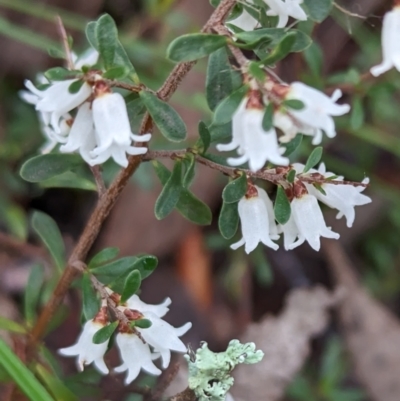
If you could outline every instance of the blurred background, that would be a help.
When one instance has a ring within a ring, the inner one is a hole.
[[[304,54],[292,54],[277,66],[276,73],[287,82],[300,80],[331,93],[336,86],[342,87],[345,102],[352,104],[352,113],[337,119],[338,135],[325,143],[323,159],[329,170],[356,182],[370,176],[371,184],[365,193],[374,200],[371,204],[357,208],[355,225],[351,230],[327,208],[323,211],[329,226],[342,235],[339,241],[323,242],[322,250],[316,254],[307,244],[291,252],[273,251],[261,246],[248,256],[241,250],[233,252],[218,231],[218,216],[221,205],[221,190],[228,180],[214,171],[199,167],[193,191],[212,208],[214,217],[212,226],[200,228],[186,221],[176,212],[159,222],[152,211],[161,187],[150,165],[143,164],[131,181],[105,225],[92,253],[108,246],[119,247],[121,256],[143,252],[155,254],[161,260],[158,269],[144,284],[141,296],[146,303],[159,303],[169,295],[174,303],[166,319],[176,326],[192,320],[193,328],[184,338],[195,350],[203,340],[215,351],[223,351],[232,337],[255,342],[266,354],[262,363],[237,370],[236,383],[232,391],[236,400],[249,401],[400,401],[400,250],[400,179],[398,175],[400,151],[400,73],[392,71],[373,81],[363,75],[381,60],[380,32],[383,14],[390,9],[392,2],[379,0],[340,0],[340,6],[365,18],[350,16],[334,6],[330,17],[317,27],[311,22],[297,24],[301,29],[312,34],[315,42]],[[72,188],[66,188],[62,179],[54,179],[39,185],[24,182],[19,175],[20,165],[36,153],[44,141],[34,108],[24,103],[18,95],[26,79],[34,80],[37,74],[63,62],[50,56],[46,49],[60,47],[54,16],[60,15],[68,32],[74,39],[73,50],[79,54],[88,47],[84,34],[85,24],[105,12],[111,14],[119,26],[121,39],[142,81],[152,89],[158,89],[174,65],[165,60],[166,47],[177,35],[198,31],[213,11],[208,0],[47,0],[0,0],[0,315],[22,322],[24,293],[32,270],[39,262],[45,265],[45,279],[37,284],[42,289],[38,307],[47,300],[55,283],[46,254],[28,223],[33,210],[44,211],[57,221],[68,249],[72,249],[97,199],[92,180],[79,177]],[[154,386],[156,380],[143,374],[132,386],[124,387],[120,375],[101,378],[91,367],[77,375],[73,359],[59,359],[56,349],[72,344],[80,331],[80,300],[78,291],[72,289],[54,323],[54,330],[45,339],[47,357],[53,369],[66,379],[67,386],[83,400],[110,400],[137,401],[149,398],[142,392],[146,385]],[[188,147],[196,141],[198,120],[210,121],[211,115],[205,97],[206,60],[202,60],[186,78],[172,101],[188,126]],[[185,362],[178,373],[174,364],[159,380],[160,389],[171,381],[168,391],[171,395],[185,387]],[[307,137],[292,157],[293,161],[305,161],[312,148]],[[129,108],[133,129],[137,130],[144,110]],[[18,399],[3,382],[0,399]],[[109,182],[118,169],[110,163],[104,170]],[[0,331],[10,344],[18,349],[18,339]],[[106,361],[112,366],[117,364],[117,355],[110,351]],[[156,137],[151,146],[162,148],[169,145]],[[274,187],[269,187],[269,194],[274,197]]]

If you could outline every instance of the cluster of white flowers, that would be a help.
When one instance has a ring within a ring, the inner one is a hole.
[[[130,383],[139,375],[141,368],[148,373],[155,375],[161,375],[161,370],[152,362],[161,357],[161,365],[164,369],[168,367],[171,357],[171,351],[181,352],[183,353],[187,351],[186,345],[178,338],[183,335],[191,328],[192,324],[189,322],[179,328],[175,328],[161,318],[168,312],[171,301],[169,298],[159,305],[152,305],[144,303],[136,294],[126,301],[126,306],[120,308],[128,317],[132,314],[138,318],[150,320],[152,324],[147,328],[135,327],[135,330],[130,330],[125,327],[116,335],[116,342],[121,356],[122,364],[115,368],[115,372],[123,372],[128,371],[125,381],[126,385]],[[109,370],[104,362],[104,358],[108,345],[108,340],[101,344],[93,344],[93,336],[107,324],[104,320],[104,312],[99,312],[103,314],[101,318],[95,318],[86,322],[77,343],[71,347],[59,349],[59,353],[65,356],[78,356],[77,361],[78,368],[82,371],[85,365],[89,365],[93,362],[96,368],[103,374],[108,374]]]
[[[278,249],[278,245],[273,241],[279,238],[279,233],[283,233],[284,239],[284,249],[291,250],[307,241],[312,248],[317,251],[320,249],[320,237],[338,239],[339,235],[327,227],[319,205],[318,200],[330,207],[338,210],[337,218],[345,217],[348,228],[353,225],[355,214],[354,208],[372,202],[369,197],[361,193],[366,188],[362,186],[356,186],[345,184],[321,183],[321,191],[310,184],[300,181],[301,175],[305,178],[311,175],[315,178],[317,176],[337,182],[343,181],[343,177],[338,177],[330,172],[326,172],[325,165],[321,164],[318,170],[312,169],[303,175],[304,165],[295,163],[292,167],[298,175],[293,185],[296,190],[292,190],[291,203],[291,214],[289,220],[283,225],[277,224],[274,217],[273,204],[268,195],[262,188],[255,186],[239,201],[238,209],[241,223],[242,239],[238,242],[231,245],[232,250],[244,245],[246,253],[253,251],[260,242],[273,249]],[[362,183],[368,183],[368,177]]]
[[[132,134],[125,102],[121,94],[112,92],[100,75],[94,75],[92,84],[80,79],[68,79],[61,81],[50,82],[41,77],[39,81],[47,86],[44,90],[40,90],[34,86],[32,82],[27,80],[24,84],[29,91],[21,91],[20,95],[27,102],[34,105],[38,113],[42,129],[47,141],[42,151],[47,152],[51,151],[57,144],[61,144],[60,151],[64,153],[79,152],[84,160],[91,166],[103,163],[110,158],[123,167],[128,165],[127,154],[134,155],[145,154],[148,148],[132,146],[132,141],[146,142],[150,140],[151,133],[140,136]],[[76,61],[75,69],[94,65],[97,61],[98,56],[97,52],[91,51],[82,59]],[[78,91],[71,91],[71,85],[78,85]],[[75,118],[71,117],[70,111],[77,109]]]
[[[265,4],[269,7],[266,14],[269,16],[278,16],[278,22],[277,27],[282,28],[286,26],[290,17],[302,21],[307,20],[307,16],[301,5],[304,0],[263,0]],[[242,13],[236,18],[228,22],[234,25],[245,31],[249,31],[252,30],[258,26],[258,20],[252,16],[249,12],[244,9]],[[250,8],[252,4],[254,4],[253,0],[247,0]]]
[[[268,160],[278,166],[289,166],[289,158],[281,156],[285,151],[284,147],[279,146],[279,142],[285,143],[293,139],[296,135],[301,133],[313,137],[312,143],[315,145],[321,143],[323,132],[330,138],[336,136],[335,124],[332,116],[337,116],[345,114],[350,110],[350,106],[346,104],[339,105],[335,102],[343,95],[339,89],[330,97],[319,91],[300,82],[295,82],[288,86],[279,85],[279,90],[285,92],[283,100],[299,100],[304,106],[301,110],[289,109],[283,106],[274,110],[273,125],[269,131],[265,131],[262,124],[267,100],[260,101],[254,100],[261,97],[260,91],[252,90],[243,100],[233,116],[232,123],[232,139],[230,143],[217,145],[217,151],[229,151],[237,149],[240,158],[228,158],[227,163],[234,167],[248,162],[250,169],[254,172],[260,170]],[[275,127],[279,129],[283,134],[279,139],[276,132]]]

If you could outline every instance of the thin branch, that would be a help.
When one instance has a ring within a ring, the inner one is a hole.
[[[162,158],[167,158],[174,159],[178,157],[183,157],[188,154],[192,154],[197,162],[231,177],[236,177],[241,173],[247,174],[246,176],[267,181],[276,184],[280,184],[287,181],[286,179],[287,171],[283,173],[277,173],[274,169],[262,170],[255,172],[248,169],[236,168],[225,166],[217,163],[205,157],[195,153],[189,149],[190,150],[174,150],[148,151],[143,157],[143,161],[147,161]],[[297,177],[300,181],[312,184],[322,184],[345,185],[368,187],[368,184],[357,182],[323,179],[318,177],[306,176],[299,174]]]
[[[90,170],[91,170],[94,177],[97,188],[97,190],[99,198],[100,198],[106,193],[107,189],[105,185],[101,171],[101,167],[98,165],[94,166],[90,166]]]
[[[111,87],[117,87],[119,88],[128,90],[132,92],[138,92],[142,91],[145,87],[142,85],[132,85],[128,83],[124,82],[117,81],[108,79],[102,79]],[[150,89],[146,88],[147,91],[151,91]]]
[[[43,249],[34,245],[24,242],[12,237],[6,233],[0,232],[0,247],[8,249],[19,254],[25,255],[34,258],[39,258],[44,260],[48,260],[47,252]]]
[[[335,8],[336,8],[343,13],[351,17],[353,17],[365,20],[368,17],[360,15],[356,13],[354,13],[346,9],[340,5],[335,2],[333,4]]]
[[[64,50],[68,68],[69,70],[73,70],[74,68],[74,64],[71,50],[69,45],[68,36],[61,18],[58,14],[56,17],[56,21],[59,32],[62,42]]]

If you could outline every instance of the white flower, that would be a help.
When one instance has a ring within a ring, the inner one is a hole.
[[[84,102],[90,96],[92,91],[91,86],[84,82],[77,93],[70,93],[68,89],[72,83],[79,81],[76,79],[70,79],[68,80],[55,82],[49,87],[43,91],[41,91],[33,87],[30,88],[33,93],[40,98],[36,104],[36,110],[46,113],[50,113],[50,122],[54,130],[58,130],[60,118],[64,115]]]
[[[95,99],[92,104],[92,108],[97,146],[90,154],[92,158],[89,164],[94,165],[104,163],[108,158],[112,157],[116,163],[124,167],[128,166],[127,154],[134,155],[144,154],[148,151],[146,147],[135,147],[130,144],[132,140],[143,142],[149,141],[151,137],[151,133],[140,136],[134,135],[131,131],[128,115],[124,99],[119,93],[104,93]]]
[[[130,309],[137,310],[143,313],[149,312],[153,313],[160,318],[164,316],[169,310],[168,306],[171,304],[171,298],[166,298],[160,305],[155,305],[147,304],[141,300],[137,295],[132,295],[127,301],[127,307]]]
[[[165,368],[169,366],[171,355],[171,351],[181,352],[183,353],[187,351],[185,344],[178,338],[183,335],[192,327],[192,323],[189,322],[179,328],[175,328],[171,325],[163,320],[153,313],[147,312],[143,314],[145,318],[151,321],[152,323],[151,327],[144,329],[137,328],[146,342],[153,347],[155,352],[160,354],[162,361],[162,367]]]
[[[125,380],[126,385],[130,384],[139,374],[141,369],[145,370],[148,373],[155,375],[160,375],[162,371],[154,365],[153,360],[159,356],[157,355],[152,355],[148,344],[144,344],[140,338],[136,334],[122,333],[118,333],[116,337],[116,342],[119,349],[121,358],[123,362],[120,366],[116,367],[115,371],[119,373],[128,370],[128,373]]]
[[[392,11],[387,12],[383,18],[382,37],[382,45],[383,59],[382,63],[376,66],[372,67],[370,71],[372,75],[379,76],[394,67],[400,72],[400,39],[399,41],[400,33],[400,6],[395,6]]]
[[[347,227],[352,227],[355,217],[355,206],[359,206],[367,204],[373,200],[367,196],[360,193],[366,188],[362,186],[355,186],[342,184],[333,184],[325,183],[320,185],[327,195],[325,195],[317,190],[312,184],[305,184],[309,193],[315,196],[316,198],[330,207],[338,210],[339,212],[336,217],[338,219],[345,215]],[[325,165],[322,162],[317,171],[326,178],[334,176],[334,174],[326,171]],[[332,181],[343,181],[343,177],[337,177]],[[370,179],[366,178],[362,181],[363,185],[368,183]]]
[[[294,198],[291,203],[291,215],[289,221],[285,224],[281,226],[284,236],[284,246],[287,251],[295,248],[300,245],[306,240],[314,250],[318,251],[320,248],[320,237],[322,237],[337,239],[341,237],[326,226],[322,212],[318,204],[317,198],[310,194],[305,194],[299,198]]]
[[[239,16],[232,20],[228,21],[228,23],[236,26],[244,31],[251,31],[255,29],[258,25],[259,23],[257,19],[252,16],[249,12],[244,9],[243,9],[242,13]]]
[[[101,344],[93,344],[93,338],[94,334],[105,326],[101,323],[90,320],[85,323],[82,332],[76,344],[70,347],[59,349],[58,352],[65,356],[78,356],[77,361],[78,367],[80,371],[83,371],[84,365],[88,365],[93,362],[96,367],[101,373],[106,374],[109,372],[103,358],[108,346],[108,341]]]
[[[91,164],[92,160],[90,153],[96,146],[92,113],[89,102],[86,102],[79,107],[76,116],[71,128],[66,144],[60,147],[60,151],[63,153],[69,153],[79,151],[83,159],[89,164]]]
[[[237,158],[228,158],[227,162],[232,166],[238,166],[248,161],[251,170],[255,172],[262,168],[268,160],[277,165],[289,165],[289,159],[281,156],[286,149],[279,147],[275,129],[273,128],[267,132],[263,130],[262,123],[264,112],[262,109],[254,108],[245,108],[249,99],[246,97],[242,102],[234,114],[232,120],[232,141],[228,144],[221,144],[217,145],[217,150],[222,151],[230,151],[238,148],[238,152],[241,156]]]
[[[263,0],[271,8],[267,12],[267,16],[278,16],[279,19],[277,27],[282,28],[286,26],[288,22],[289,17],[292,17],[298,20],[304,21],[307,20],[307,16],[303,9],[302,9],[300,5],[304,0]]]
[[[69,124],[69,120],[71,120],[71,116],[68,114],[62,117],[59,123],[59,129],[55,130],[50,126],[46,125],[43,120],[43,116],[42,113],[38,113],[40,124],[41,130],[47,141],[41,146],[40,150],[42,154],[50,153],[54,148],[56,146],[60,143],[64,143],[67,141],[67,137],[69,133],[71,128]]]
[[[88,48],[87,50],[78,57],[75,53],[72,53],[72,60],[74,64],[74,68],[78,70],[82,69],[83,66],[88,66],[90,67],[96,64],[98,60],[99,56],[99,54],[96,50],[92,48]]]
[[[347,104],[340,105],[335,102],[343,95],[341,91],[337,90],[329,97],[320,91],[316,89],[299,82],[295,82],[290,85],[290,89],[285,99],[294,99],[299,100],[304,104],[304,108],[300,110],[290,109],[290,114],[297,122],[297,126],[301,133],[314,136],[312,143],[315,145],[321,143],[322,139],[322,132],[323,130],[330,139],[336,136],[335,124],[332,116],[339,116],[345,114],[350,110],[350,106]],[[293,122],[292,130],[295,130],[296,122]],[[288,132],[288,136],[292,136],[294,132]]]
[[[279,239],[277,228],[275,223],[273,207],[272,203],[267,194],[262,188],[255,186],[258,193],[258,195],[247,198],[246,196],[239,201],[238,210],[241,223],[242,239],[236,243],[231,245],[231,249],[238,249],[240,246],[245,245],[245,251],[247,254],[253,251],[260,242],[276,251],[279,247],[272,239]]]

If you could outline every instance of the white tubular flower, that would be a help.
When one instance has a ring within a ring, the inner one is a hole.
[[[300,5],[304,0],[263,0],[271,8],[267,12],[267,16],[278,16],[279,19],[277,27],[282,28],[286,26],[288,22],[289,17],[302,21],[307,20],[307,16],[303,9],[302,9]]]
[[[92,113],[89,102],[86,102],[79,107],[76,116],[71,128],[66,144],[60,147],[60,151],[63,153],[70,153],[78,151],[84,160],[89,164],[91,164],[92,160],[89,153],[95,148],[96,144],[94,132],[94,127]]]
[[[155,352],[160,354],[162,361],[162,366],[164,369],[169,366],[171,355],[171,351],[186,353],[187,349],[186,345],[178,338],[183,335],[192,327],[192,323],[189,322],[179,328],[175,328],[171,325],[160,318],[155,313],[147,312],[143,316],[152,322],[151,327],[144,329],[136,328],[148,344],[153,347]]]
[[[131,146],[132,140],[146,142],[150,140],[152,134],[147,134],[140,136],[134,135],[131,131],[128,115],[124,99],[119,93],[115,93],[103,92],[93,101],[92,106],[93,116],[97,146],[90,154],[92,159],[89,164],[94,165],[104,163],[108,158],[112,157],[116,163],[124,167],[128,166],[127,154],[134,155],[144,154],[148,151],[146,147],[137,147]]]
[[[92,48],[88,48],[87,50],[78,57],[75,53],[72,53],[72,59],[74,64],[74,68],[78,70],[82,69],[83,66],[87,66],[90,67],[96,64],[98,60],[99,56],[99,54],[96,50]]]
[[[366,188],[362,186],[345,185],[324,183],[320,187],[325,191],[326,195],[317,190],[312,184],[306,184],[307,190],[319,200],[331,208],[337,209],[339,212],[336,217],[338,219],[344,216],[346,220],[347,227],[352,227],[355,217],[355,206],[361,206],[372,202],[371,198],[360,193]],[[317,171],[327,179],[335,174],[326,171],[325,165],[322,162]],[[370,179],[366,178],[362,181],[363,185],[368,183]],[[343,181],[343,177],[338,177],[332,181]]]
[[[88,365],[94,362],[95,367],[103,374],[107,374],[109,371],[105,363],[103,358],[108,346],[108,341],[101,344],[93,344],[93,335],[102,328],[104,327],[104,324],[93,320],[88,320],[85,324],[82,332],[76,344],[70,347],[59,349],[58,352],[65,356],[78,356],[77,361],[78,369],[83,372],[84,365]]]
[[[160,318],[164,316],[169,310],[168,306],[172,303],[170,298],[166,298],[161,304],[155,305],[146,304],[145,302],[141,301],[137,295],[132,295],[127,301],[127,307],[130,309],[137,310],[143,313],[150,312]]]
[[[244,197],[239,201],[238,210],[241,223],[242,239],[236,243],[231,245],[231,249],[237,250],[240,246],[245,245],[245,252],[248,254],[254,250],[260,242],[276,251],[279,247],[272,239],[279,239],[275,222],[272,202],[265,191],[257,186],[253,186],[257,193],[249,197]]]
[[[388,71],[394,66],[400,72],[400,43],[399,39],[400,35],[400,6],[395,6],[392,11],[387,12],[383,18],[382,37],[382,47],[383,59],[382,63],[371,68],[370,73],[376,77]]]
[[[126,385],[130,384],[139,374],[141,369],[145,370],[148,373],[154,375],[161,375],[161,370],[156,367],[153,362],[154,356],[156,359],[159,355],[152,355],[148,344],[144,344],[140,338],[136,334],[122,333],[118,333],[116,337],[116,342],[119,349],[121,358],[123,362],[122,364],[114,369],[118,373],[128,370],[128,373],[125,380]]]
[[[290,89],[285,99],[294,99],[299,100],[304,104],[304,108],[300,110],[291,109],[290,113],[300,124],[300,132],[305,134],[314,136],[312,143],[316,145],[322,142],[322,132],[323,130],[330,139],[336,136],[335,124],[332,116],[338,116],[346,114],[350,110],[350,106],[347,104],[340,105],[335,102],[342,96],[342,92],[337,90],[329,97],[320,91],[300,82],[295,82],[290,85]],[[302,128],[307,128],[304,133]]]
[[[44,119],[42,113],[38,113],[39,118],[40,122],[41,130],[46,139],[46,141],[40,149],[41,153],[44,154],[51,152],[57,144],[67,142],[67,137],[69,133],[71,128],[69,122],[71,120],[71,116],[68,114],[62,117],[59,123],[59,128],[56,132],[51,126],[45,125]]]
[[[259,24],[259,23],[256,18],[253,17],[249,12],[244,9],[243,10],[243,11],[239,16],[232,20],[226,22],[228,22],[228,23],[236,26],[244,31],[251,31],[255,29]]]
[[[320,237],[337,239],[341,236],[326,226],[322,212],[320,208],[316,197],[310,194],[305,194],[298,198],[294,198],[291,203],[291,216],[289,220],[286,224],[281,226],[284,236],[284,245],[286,250],[290,250],[295,248],[300,245],[306,240],[314,250],[319,251],[320,247]],[[299,240],[295,241],[296,237]]]
[[[279,147],[275,129],[273,128],[267,132],[262,127],[262,123],[264,112],[262,109],[254,108],[245,108],[249,99],[247,96],[242,102],[237,111],[234,113],[232,121],[232,141],[228,144],[221,144],[217,145],[217,150],[222,151],[229,151],[238,148],[239,158],[228,158],[227,163],[232,166],[238,166],[248,161],[251,170],[255,172],[262,168],[268,160],[277,165],[289,165],[289,159],[281,156],[286,149]]]
[[[62,116],[78,106],[88,99],[92,91],[91,86],[86,83],[83,84],[77,93],[71,93],[67,90],[71,84],[78,81],[78,79],[68,79],[70,80],[61,81],[53,83],[50,87],[43,91],[36,90],[35,92],[40,98],[36,105],[36,110],[51,114],[51,118],[50,122],[54,130],[58,131],[59,121]]]

